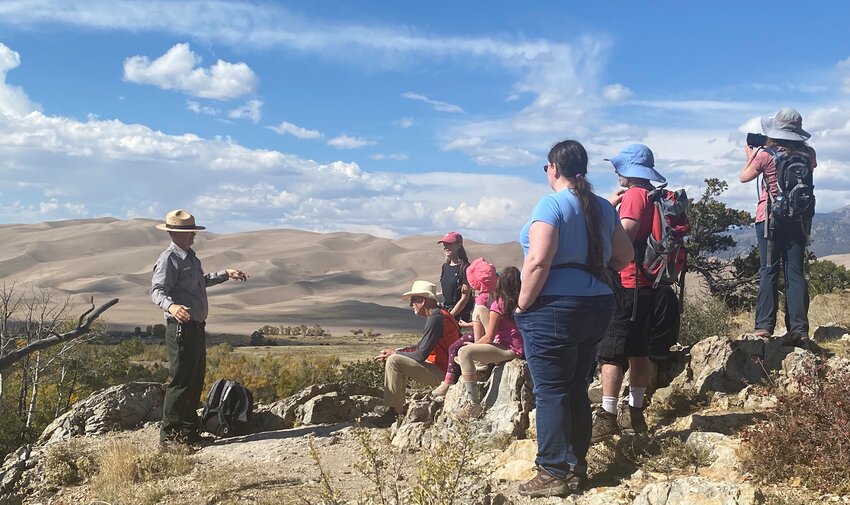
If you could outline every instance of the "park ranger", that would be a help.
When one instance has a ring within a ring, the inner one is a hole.
[[[153,302],[163,310],[166,321],[165,341],[169,363],[170,381],[166,387],[159,443],[164,446],[175,444],[192,444],[200,441],[197,411],[204,383],[206,359],[205,324],[208,313],[208,303],[206,288],[232,279],[246,281],[249,275],[239,269],[227,269],[204,275],[201,264],[192,247],[196,233],[206,227],[196,225],[194,216],[185,210],[175,210],[168,213],[164,224],[158,224],[157,228],[168,232],[172,242],[160,255],[154,267],[150,293]]]

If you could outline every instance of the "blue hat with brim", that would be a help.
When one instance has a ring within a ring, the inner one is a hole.
[[[625,147],[618,155],[606,160],[612,163],[617,174],[624,177],[630,177],[646,179],[662,183],[666,183],[666,178],[654,169],[654,156],[652,152],[646,145],[640,144],[632,144]]]

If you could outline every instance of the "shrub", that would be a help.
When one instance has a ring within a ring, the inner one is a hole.
[[[62,487],[79,483],[92,475],[95,470],[96,464],[90,455],[82,451],[80,445],[72,442],[65,444],[57,444],[49,447],[45,455],[43,474],[46,482],[53,485]]]
[[[719,298],[708,296],[693,301],[686,298],[682,315],[679,337],[679,343],[685,346],[691,345],[701,340],[715,335],[728,336],[733,328],[731,310]]]
[[[847,397],[847,385],[850,380],[850,370],[831,370],[825,367],[820,367],[797,379],[799,387],[796,393],[779,396],[776,408],[765,421],[750,428],[745,432],[746,450],[743,462],[748,471],[762,481],[773,483],[793,480],[823,492],[842,493],[850,492],[850,403]]]
[[[639,459],[641,466],[650,471],[669,473],[674,470],[692,470],[696,472],[699,468],[708,466],[713,462],[710,450],[704,447],[685,442],[678,438],[674,437],[660,440],[652,440],[647,450]]]
[[[339,373],[339,381],[367,387],[382,388],[384,379],[384,364],[374,360],[358,360],[358,361],[347,363],[343,365]]]

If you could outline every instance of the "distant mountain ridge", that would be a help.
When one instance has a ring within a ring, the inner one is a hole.
[[[817,213],[813,218],[810,249],[819,259],[826,256],[850,254],[850,206],[846,206],[829,213]],[[757,243],[754,227],[731,230],[730,234],[735,240],[737,244],[736,248],[730,252],[729,256],[745,254]]]

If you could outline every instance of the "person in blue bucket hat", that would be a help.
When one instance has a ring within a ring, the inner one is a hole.
[[[664,183],[666,182],[666,178],[656,171],[653,152],[645,145],[636,143],[628,145],[617,155],[609,159],[605,159],[613,164],[616,172],[620,177],[642,179]]]
[[[648,428],[643,412],[646,392],[654,373],[650,357],[653,343],[667,334],[666,329],[679,328],[679,309],[675,294],[668,286],[654,286],[653,280],[636,267],[635,261],[641,261],[642,249],[652,231],[654,208],[649,195],[655,188],[651,182],[666,183],[666,178],[655,169],[654,154],[645,144],[630,144],[617,155],[607,160],[613,164],[622,188],[613,195],[610,201],[618,210],[620,221],[635,249],[635,259],[620,271],[620,282],[624,288],[607,331],[599,345],[597,360],[600,365],[603,391],[602,405],[594,414],[592,437],[594,442],[622,432],[635,433],[645,432]],[[630,369],[630,380],[628,408],[618,421],[618,399],[626,368]]]

